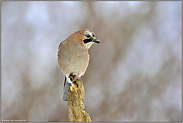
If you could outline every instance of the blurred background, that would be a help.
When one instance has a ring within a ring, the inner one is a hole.
[[[122,2],[118,1],[114,2],[107,1],[87,2],[75,1],[77,2],[63,2],[59,1],[55,2],[46,2],[30,1],[32,2],[12,1],[7,2],[3,1],[1,7],[1,78],[1,104],[2,120],[50,121],[69,121],[69,117],[67,103],[61,100],[62,89],[63,89],[64,76],[60,70],[57,61],[58,45],[71,34],[80,29],[86,28],[94,31],[101,43],[93,45],[89,50],[90,56],[90,63],[85,75],[80,79],[84,83],[85,91],[85,110],[90,114],[92,121],[181,121],[182,99],[182,88],[181,84],[182,58],[182,5],[181,1],[169,2],[162,1],[160,2]]]

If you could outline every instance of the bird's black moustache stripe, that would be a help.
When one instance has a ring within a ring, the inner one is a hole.
[[[93,41],[91,40],[93,39],[87,39],[83,40],[85,44]]]

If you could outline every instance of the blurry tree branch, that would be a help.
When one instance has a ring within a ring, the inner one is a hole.
[[[83,83],[78,80],[76,80],[76,82],[71,84],[73,85],[69,87],[68,92],[68,96],[67,100],[69,111],[69,121],[72,122],[92,122],[92,121],[89,115],[84,109],[84,97],[85,93],[83,85]]]

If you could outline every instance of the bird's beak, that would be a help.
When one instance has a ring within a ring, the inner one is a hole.
[[[96,43],[100,43],[100,40],[96,39],[95,40],[91,40]]]

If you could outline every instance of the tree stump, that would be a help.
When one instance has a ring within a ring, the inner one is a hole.
[[[81,82],[77,79],[76,81],[71,84],[73,85],[69,87],[68,91],[68,95],[67,100],[69,111],[69,122],[92,122],[92,121],[89,115],[84,109],[84,99],[85,93],[83,83]]]

